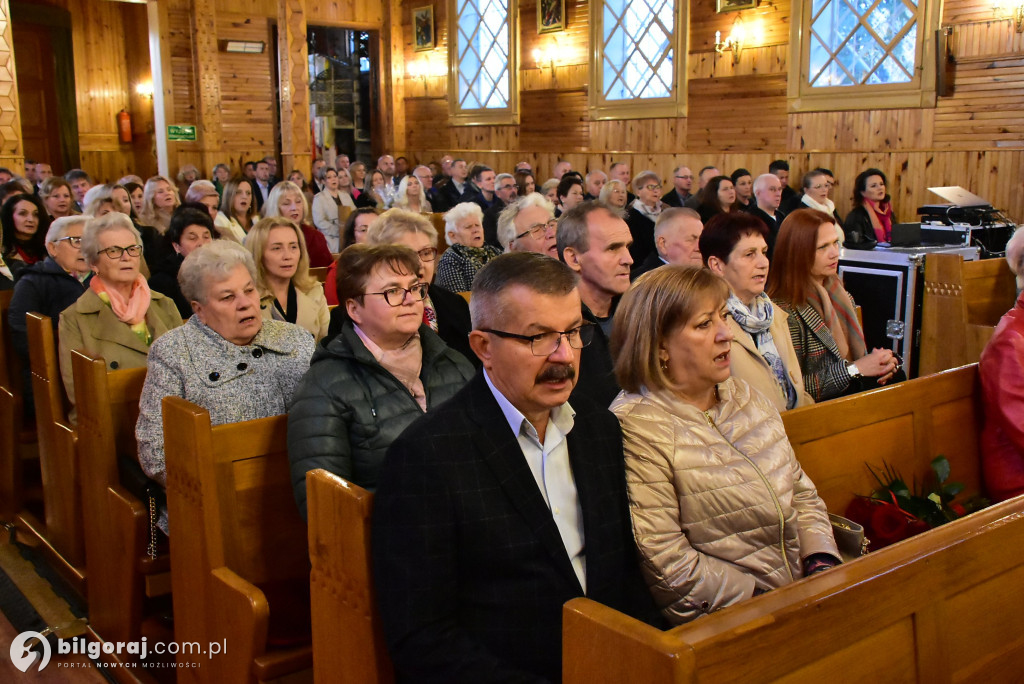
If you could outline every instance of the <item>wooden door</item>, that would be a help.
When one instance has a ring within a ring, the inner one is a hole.
[[[50,28],[39,24],[17,22],[12,27],[25,158],[50,163],[56,176],[65,172],[61,151],[56,86],[56,69]]]

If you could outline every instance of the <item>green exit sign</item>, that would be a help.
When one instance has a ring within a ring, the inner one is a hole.
[[[192,125],[167,125],[167,136],[169,141],[197,141],[196,126]]]

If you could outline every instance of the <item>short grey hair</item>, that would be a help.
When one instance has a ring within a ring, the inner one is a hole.
[[[1006,246],[1006,259],[1011,270],[1016,276],[1016,280],[1018,289],[1024,288],[1024,228],[1018,228],[1011,237]]]
[[[104,201],[112,200],[112,190],[118,186],[111,184],[93,185],[85,194],[82,201],[82,209],[85,214],[95,215],[96,211]]]
[[[197,301],[203,304],[207,304],[209,285],[225,280],[238,265],[244,265],[255,285],[257,281],[256,268],[252,255],[241,245],[231,240],[217,240],[192,251],[181,264],[177,278],[183,296],[189,301]]]
[[[662,182],[659,176],[651,170],[643,170],[634,176],[632,183],[634,192],[639,192],[640,188],[644,185],[646,181],[653,179],[660,186]]]
[[[462,202],[444,214],[445,228],[445,237],[446,243],[450,246],[455,244],[452,239],[452,234],[457,232],[457,227],[459,223],[469,218],[478,218],[482,223],[483,217],[483,212],[480,206],[474,202]]]
[[[753,184],[753,191],[755,194],[762,190],[767,183],[774,181],[779,181],[778,177],[770,173],[758,175]]]
[[[216,187],[211,181],[202,179],[192,182],[186,192],[184,201],[189,202],[199,202],[202,198],[212,196],[220,197]]]
[[[400,208],[392,208],[375,218],[367,230],[367,243],[372,245],[391,244],[397,243],[405,233],[420,233],[426,235],[430,240],[432,245],[436,245],[438,238],[437,232],[430,220],[423,215],[412,211]]]
[[[571,247],[578,253],[586,253],[589,249],[589,229],[587,220],[590,214],[600,211],[606,212],[615,217],[622,218],[623,213],[613,206],[597,200],[583,202],[561,215],[559,219],[557,233],[557,246],[559,257],[564,261],[564,248]]]
[[[510,179],[514,181],[515,180],[513,175],[508,173],[503,173],[498,174],[495,178],[495,182],[496,186],[502,181],[506,179]]]
[[[538,207],[544,209],[552,216],[554,215],[554,205],[542,194],[535,192],[523,197],[505,207],[499,215],[497,221],[497,236],[500,243],[507,252],[516,236],[516,229],[514,222],[520,212],[531,207]]]
[[[616,188],[620,188],[624,191],[629,191],[624,182],[617,179],[611,179],[603,186],[598,199],[602,202],[608,203],[611,194]]]
[[[607,180],[607,175],[604,171],[599,169],[596,169],[586,174],[585,180],[588,185],[592,180],[598,176],[604,176]]]
[[[91,218],[90,216],[81,214],[58,218],[52,222],[45,236],[45,241],[47,244],[56,242],[60,239],[66,236],[67,232],[73,227],[77,225],[83,225],[84,232],[84,226]]]
[[[474,278],[469,305],[473,329],[487,328],[508,319],[508,307],[514,303],[511,297],[502,296],[513,286],[522,285],[539,294],[561,296],[569,294],[576,288],[579,278],[568,266],[548,256],[530,252],[513,252],[498,256],[487,263]]]
[[[99,238],[103,233],[119,230],[128,230],[133,234],[136,244],[142,245],[141,235],[127,215],[117,212],[112,212],[98,218],[91,218],[87,223],[84,230],[80,247],[82,255],[90,266],[94,266],[99,256]]]
[[[677,221],[684,218],[694,219],[702,223],[700,215],[697,211],[687,207],[672,207],[661,212],[655,222],[654,236],[656,240],[670,230],[676,228],[678,225]]]

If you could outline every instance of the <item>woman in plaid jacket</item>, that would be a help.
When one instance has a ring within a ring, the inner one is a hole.
[[[806,391],[818,402],[860,389],[854,380],[861,377],[875,378],[878,385],[885,385],[899,369],[899,361],[890,349],[875,349],[867,353],[863,331],[857,318],[854,302],[837,275],[841,239],[832,216],[818,210],[803,209],[792,212],[782,223],[776,243],[767,289],[771,299],[789,315],[789,330],[802,372]]]

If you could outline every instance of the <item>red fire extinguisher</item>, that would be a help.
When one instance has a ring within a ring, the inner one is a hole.
[[[131,115],[123,108],[117,115],[120,142],[125,143],[131,143],[133,135],[132,130]]]

